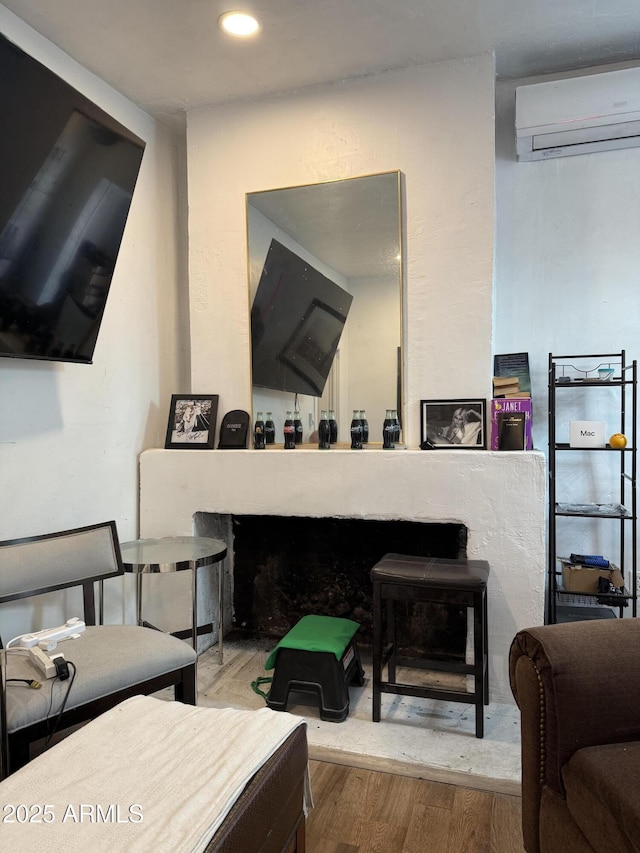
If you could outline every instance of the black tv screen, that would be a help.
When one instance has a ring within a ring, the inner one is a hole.
[[[279,242],[272,239],[251,310],[252,352],[252,378],[254,386],[321,397],[334,358],[353,298],[350,294]]]
[[[79,92],[5,38],[0,36],[0,295],[0,356],[91,363],[144,149],[145,143]]]

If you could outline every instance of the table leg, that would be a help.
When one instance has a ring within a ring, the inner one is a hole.
[[[8,730],[6,715],[6,673],[7,655],[6,651],[3,647],[0,651],[0,780],[5,779],[9,774],[9,770],[8,765],[9,761]]]
[[[197,612],[197,566],[193,562],[191,567],[192,577],[192,640],[193,648],[197,653],[197,633],[198,629]]]
[[[142,573],[139,571],[136,575],[136,623],[138,626],[142,626]]]
[[[224,559],[217,562],[218,582],[218,604],[219,612],[218,616],[219,620],[218,641],[218,663],[223,664],[223,607],[224,603],[223,599],[224,577],[224,569],[225,561]]]

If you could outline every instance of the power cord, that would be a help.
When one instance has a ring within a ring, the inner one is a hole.
[[[13,678],[5,678],[6,683],[13,682],[24,683],[29,687],[33,689],[38,689],[42,687],[42,683],[35,679]],[[14,654],[21,654],[25,655],[28,654],[28,650],[20,648],[4,648],[0,639],[0,650],[4,651],[7,655],[10,652]]]
[[[34,679],[11,678],[7,678],[6,681],[7,683],[12,682],[17,682],[24,683],[31,688],[38,689],[42,687],[42,683]]]
[[[53,702],[53,685],[58,679],[59,681],[70,680],[63,700],[52,729],[49,732],[44,742],[44,748],[48,747],[59,726],[77,671],[74,663],[63,659],[55,659],[54,662],[56,667],[57,675],[52,679],[50,704],[47,714],[48,721],[50,719]],[[71,676],[69,674],[69,667],[72,671]]]
[[[58,681],[70,681],[52,729],[48,733],[44,743],[46,749],[58,728],[74,682],[77,670],[75,664],[61,657],[53,659],[56,670],[56,675],[51,681],[51,692],[49,706],[47,713],[47,720],[50,720],[53,703],[54,683]],[[7,678],[6,682],[25,683],[29,688],[38,689],[42,687],[41,683],[35,679]],[[5,653],[24,654],[28,653],[27,649],[9,647],[17,638],[13,638],[4,649],[0,638],[0,647]]]

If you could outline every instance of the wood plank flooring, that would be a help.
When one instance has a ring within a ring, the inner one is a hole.
[[[521,803],[518,797],[475,790],[408,777],[311,760],[310,769],[314,806],[307,819],[307,853],[524,853],[521,834]]]

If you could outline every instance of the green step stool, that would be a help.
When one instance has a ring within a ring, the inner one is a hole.
[[[291,690],[316,694],[321,720],[343,722],[349,713],[349,684],[354,682],[360,686],[364,685],[364,675],[355,638],[360,623],[347,619],[315,615],[309,615],[301,618],[298,622],[277,645],[266,660],[265,669],[274,669],[273,679],[266,701],[269,708],[285,712]]]

